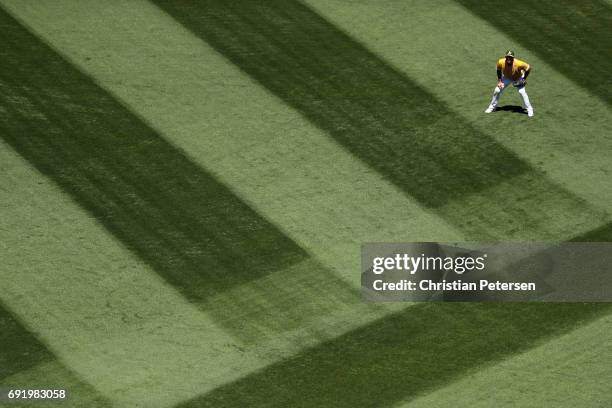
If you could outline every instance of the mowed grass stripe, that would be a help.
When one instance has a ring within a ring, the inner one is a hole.
[[[179,293],[100,225],[93,216],[78,206],[50,180],[40,174],[2,141],[0,153],[3,176],[0,190],[12,192],[1,204],[5,222],[0,232],[2,266],[0,270],[1,298],[11,311],[61,363],[55,361],[25,366],[3,381],[18,384],[36,384],[36,378],[52,379],[65,377],[62,371],[53,372],[60,366],[65,366],[89,383],[117,407],[166,407],[262,366],[263,362],[242,343],[229,334],[205,313]],[[20,348],[7,346],[7,353],[19,353]],[[72,380],[67,378],[62,383],[71,388]]]
[[[612,358],[612,344],[607,340],[612,322],[611,305],[601,303],[594,307],[600,308],[592,322],[580,322],[568,333],[553,333],[548,341],[532,349],[511,353],[505,358],[495,363],[469,371],[442,387],[416,398],[412,394],[401,404],[394,406],[405,408],[430,407],[445,407],[457,405],[474,407],[507,406],[550,406],[569,407],[582,406],[605,407],[610,399],[611,391],[608,385],[611,374],[610,365]],[[612,222],[571,239],[576,242],[612,242]],[[568,304],[558,305],[560,314],[564,308],[584,308],[584,304]],[[494,393],[482,391],[495,389]],[[557,319],[552,315],[550,320]],[[556,304],[549,304],[550,308]]]
[[[280,270],[210,297],[207,307],[214,319],[216,310],[223,314],[222,323],[236,338],[250,340],[254,332],[273,332],[279,315],[301,313],[290,325],[295,327],[309,320],[287,336],[280,336],[258,350],[219,334],[215,328],[201,322],[201,317],[166,293],[148,276],[134,276],[88,259],[87,263],[95,271],[109,271],[108,283],[119,281],[111,288],[100,288],[105,292],[87,294],[87,288],[70,297],[77,303],[81,296],[91,296],[93,305],[69,306],[50,298],[54,290],[40,293],[40,303],[59,317],[54,321],[42,321],[23,297],[11,295],[12,304],[21,305],[22,313],[73,366],[94,376],[96,385],[126,406],[144,397],[147,405],[162,404],[192,391],[194,382],[200,383],[197,393],[216,386],[231,374],[235,378],[253,369],[262,355],[274,362],[287,353],[362,324],[381,314],[375,307],[342,303],[342,294],[321,273],[316,261],[309,259],[291,266],[297,280],[290,279]],[[240,135],[231,134],[231,129],[240,129],[236,122],[201,137],[194,131],[194,138],[204,146],[216,140],[215,149],[208,147],[217,171],[229,168],[222,158],[262,162],[244,181],[251,196],[261,192],[270,200],[265,202],[269,214],[289,217],[297,227],[285,222],[294,235],[337,266],[343,265],[347,276],[353,275],[347,261],[358,263],[358,237],[413,237],[437,234],[457,238],[457,234],[352,160],[349,156],[309,129],[297,131],[292,140],[270,143],[268,135],[258,133],[255,147],[248,139],[250,157],[240,150],[232,151]],[[219,98],[219,90],[195,95],[179,83],[177,89],[153,100],[156,111],[151,119],[170,127],[178,126],[189,134],[194,122],[206,130],[206,111],[183,122],[183,114],[208,96]],[[181,33],[174,38],[173,26],[151,10],[141,8],[134,2],[125,10],[130,18],[142,18],[166,28],[157,44],[166,47],[165,39],[190,41]],[[87,16],[102,24],[112,35],[100,38],[130,42],[135,39],[120,37],[126,32],[113,27],[115,20],[114,9],[92,14],[91,4],[70,3]],[[169,64],[176,68],[176,59],[196,73],[206,64],[207,54],[203,65],[193,66],[193,61],[180,52],[162,57],[154,55],[150,65],[155,72],[162,66],[162,76],[168,75]],[[26,269],[44,268],[37,281],[18,292],[32,294],[36,285],[52,280],[52,272],[29,258],[12,264]],[[284,170],[290,178],[269,180],[268,171],[276,175],[278,163],[262,161],[267,157],[282,157],[294,165]],[[334,182],[322,183],[300,183],[302,174],[312,172],[334,175]],[[82,315],[95,317],[73,331],[74,337],[67,338],[60,329],[72,319],[80,320]],[[126,100],[150,116],[150,104],[138,104],[140,93],[132,94]],[[71,53],[70,38],[84,40],[74,30],[60,30],[69,44],[61,50]],[[265,322],[257,311],[282,303],[283,308],[272,312]],[[54,28],[60,27],[66,8],[62,8],[61,16],[43,18]],[[318,298],[300,309],[299,299],[316,290]],[[28,11],[49,12],[48,7],[20,2]],[[150,34],[137,28],[133,34],[137,40],[151,41]],[[56,247],[41,242],[38,253],[56,253]],[[81,288],[79,281],[60,286],[67,293]],[[122,81],[107,80],[102,83],[119,92]],[[107,290],[113,307],[107,311],[101,298]],[[77,50],[88,52],[98,48],[90,43],[81,44]],[[331,305],[334,314],[326,314],[320,303]],[[168,112],[179,115],[177,120],[164,121]],[[126,49],[119,48],[113,57],[125,56]],[[240,99],[248,101],[251,90],[246,89]],[[40,29],[42,24],[34,18],[27,21]],[[120,64],[114,72],[125,74],[125,65]],[[72,13],[67,22],[74,28],[76,19]],[[96,26],[80,20],[87,31]],[[14,241],[15,252],[26,250],[19,247],[20,241]],[[171,43],[169,49],[180,50],[180,43]],[[244,363],[238,368],[231,363],[238,358]],[[62,268],[63,276],[70,275],[72,268]],[[110,326],[108,334],[100,331],[102,325]],[[153,391],[142,384],[159,384]],[[128,322],[122,333],[120,317]],[[321,324],[310,324],[310,319],[322,319]],[[199,89],[197,84],[187,83],[188,89]],[[52,29],[47,38],[59,39]],[[200,50],[188,48],[189,57]],[[231,110],[229,115],[219,115],[222,122],[231,116]],[[290,150],[295,143],[300,147],[299,152]],[[230,69],[224,64],[210,69]],[[62,318],[68,310],[75,314]],[[63,260],[52,258],[57,266]],[[293,120],[286,113],[282,120]],[[254,314],[260,317],[255,321],[249,317]],[[175,111],[176,106],[185,106],[183,110]],[[345,184],[337,185],[338,180],[346,180]],[[75,251],[75,256],[81,256],[82,251]],[[275,187],[279,183],[288,190]],[[71,238],[67,245],[76,245]],[[176,77],[190,77],[175,73]]]
[[[437,209],[441,215],[448,214],[466,234],[481,240],[487,233],[500,240],[566,239],[578,233],[590,230],[609,221],[610,194],[607,172],[612,171],[607,155],[612,145],[606,136],[612,129],[608,107],[526,50],[518,48],[519,55],[533,64],[537,69],[527,88],[537,111],[536,118],[505,112],[489,115],[482,113],[489,102],[495,79],[494,62],[514,41],[452,1],[436,0],[425,3],[418,1],[391,1],[355,4],[348,8],[344,2],[311,0],[307,3],[428,91],[452,111],[471,123],[480,132],[490,137],[528,163],[532,171],[495,184],[477,194],[471,194]],[[517,92],[511,88],[503,97],[502,104],[520,104]]]
[[[502,1],[455,0],[460,4],[473,13],[507,34],[518,43],[532,51],[567,77],[607,103],[612,105],[612,80],[609,74],[609,67],[612,62],[612,6],[601,0],[585,0],[578,2],[567,0],[523,0],[509,5]]]
[[[0,302],[0,381],[5,378],[15,373],[32,367],[38,364],[52,360],[53,356],[39,341],[26,330],[4,306]]]
[[[305,391],[295,391],[295,387],[286,394],[279,397],[282,401],[278,402],[275,400],[271,402],[269,400],[271,394],[278,395],[279,393],[274,394],[279,388],[277,383],[281,382],[280,378],[286,381],[288,371],[282,370],[282,374],[279,374],[277,379],[270,371],[265,370],[256,380],[250,377],[241,382],[235,387],[231,386],[225,387],[217,393],[213,391],[211,399],[204,397],[200,399],[193,401],[193,406],[216,406],[223,403],[219,401],[227,401],[239,394],[241,403],[255,406],[262,405],[271,406],[302,405],[312,406],[329,405],[330,401],[334,401],[337,406],[338,394],[331,395],[327,394],[326,381],[322,379],[318,384],[315,380],[307,381],[306,389],[312,385],[312,388]],[[299,361],[292,360],[285,365],[286,368],[291,364],[295,364],[295,366],[307,366]],[[353,389],[341,391],[342,395],[354,393],[354,389],[360,389],[356,385]],[[364,395],[360,395],[346,405],[351,406],[358,401],[362,404],[363,400],[356,400]],[[304,361],[313,362],[312,355],[304,356]],[[525,342],[521,345],[524,347],[529,347],[529,341],[524,337]],[[378,327],[371,331],[379,333],[385,332]],[[304,382],[302,377],[298,380],[296,376],[296,381],[303,386]],[[551,188],[545,185],[543,186],[553,190],[557,187],[551,184]],[[366,388],[366,392],[376,392],[371,388]],[[549,233],[545,230],[538,230],[541,234]],[[351,361],[343,355],[342,361]],[[575,216],[577,207],[570,212]],[[360,366],[366,367],[369,365],[361,362]],[[341,369],[333,370],[330,371],[337,373]],[[271,389],[266,389],[264,385],[269,385]],[[317,364],[307,365],[315,368]],[[581,200],[575,200],[575,203],[581,203]],[[522,182],[529,181],[529,179],[525,180],[519,180]],[[287,397],[287,394],[292,394],[294,390],[293,395]],[[334,383],[330,379],[327,383]],[[333,364],[338,363],[334,359]],[[503,199],[498,201],[504,203]],[[570,193],[567,195],[573,198]],[[551,198],[556,198],[553,194]],[[559,231],[552,232],[558,234]],[[242,390],[241,385],[245,385]],[[328,358],[326,361],[332,360]],[[329,369],[329,366],[324,369]],[[569,227],[566,231],[570,230]],[[317,370],[313,368],[313,371]],[[302,401],[309,400],[306,402]]]
[[[464,118],[448,109],[447,105],[387,64],[300,2],[248,3],[239,7],[213,1],[195,4],[156,1],[158,5],[264,86],[330,135],[352,153],[424,205],[435,209],[436,213],[471,237],[503,239],[527,238],[554,239],[582,230],[590,230],[605,218],[605,214],[589,207],[587,203],[552,182],[494,139],[471,126]],[[571,214],[563,226],[550,211],[537,211],[537,203],[542,201],[557,207],[556,213]],[[530,194],[517,194],[525,191],[528,185]]]
[[[237,311],[235,305],[224,310],[222,317],[243,330],[233,337],[223,329],[214,313],[204,313],[175,290],[133,253],[129,251],[88,212],[80,208],[70,195],[64,194],[53,181],[37,172],[2,140],[0,144],[0,164],[3,174],[0,190],[9,193],[1,203],[3,218],[0,279],[3,283],[0,297],[62,363],[90,383],[116,406],[135,407],[165,407],[198,394],[263,366],[260,349],[235,339],[240,336],[250,337],[255,329],[271,334],[283,314],[298,313],[303,286],[295,284],[296,293],[282,309],[266,314],[267,321],[240,319],[241,314],[257,315],[258,304]],[[10,370],[10,379],[28,381],[63,364],[36,362]],[[311,327],[307,327],[302,333],[284,342],[278,340],[265,351],[277,359],[302,347],[290,341],[296,338],[312,345]],[[314,300],[309,311],[315,315],[295,319],[291,324],[308,319],[324,319],[328,317]],[[347,329],[334,327],[317,328],[316,338]],[[344,322],[349,328],[368,317],[357,307],[353,316],[357,322]],[[272,285],[265,290],[274,290],[275,298],[259,293],[248,293],[252,296],[270,298],[267,303],[278,302],[278,293]],[[335,309],[343,310],[334,297],[328,295],[325,299]],[[317,272],[316,263],[310,259],[293,267],[313,262],[307,273]],[[265,277],[288,281],[278,271]],[[76,382],[66,376],[64,384],[68,387]],[[10,353],[21,351],[8,345],[6,350]],[[319,283],[311,280],[310,287]]]
[[[470,373],[443,388],[404,404],[397,404],[396,408],[428,408],[465,407],[486,408],[493,407],[557,407],[561,408],[586,407],[607,407],[612,397],[612,389],[609,385],[611,377],[612,355],[612,342],[608,341],[612,323],[612,315],[608,314],[531,350],[513,356],[500,362]]]
[[[419,305],[351,332],[307,350],[293,358],[273,365],[233,383],[221,387],[196,399],[178,405],[178,407],[339,407],[383,407],[406,401],[437,388],[485,365],[523,351],[572,329],[610,310],[606,304],[437,304]]]
[[[296,1],[249,2],[233,6],[223,2],[183,3],[153,1],[159,6],[272,92],[324,130],[350,151],[426,206],[438,207],[454,199],[529,170],[525,163],[487,137],[476,132],[463,120],[445,109],[444,105],[308,8]]]
[[[73,408],[91,407],[94,408],[103,408],[118,407],[111,400],[101,396],[96,389],[82,380],[71,370],[57,360],[50,360],[52,361],[42,363],[24,371],[20,371],[14,375],[7,377],[2,380],[3,387],[14,387],[14,389],[24,389],[66,390],[67,399],[61,400],[55,400],[52,404],[61,404],[62,407]],[[14,400],[4,406],[15,407],[37,407],[41,405],[40,401],[30,401],[26,400],[19,402]],[[45,405],[49,405],[48,400]]]
[[[240,327],[247,328],[298,326],[304,319],[333,308],[327,306],[353,301],[357,298],[349,287],[332,273],[315,262],[309,263],[309,272],[318,278],[305,281],[301,273],[276,275],[285,287],[294,283],[297,289],[310,284],[313,288],[300,292],[289,303],[282,297],[269,296],[267,308],[246,307],[242,299],[234,299],[235,308],[229,311],[207,306],[207,302],[211,296],[306,260],[309,256],[302,249],[210,175],[198,167],[95,84],[25,30],[7,14],[2,13],[2,28],[11,46],[3,50],[4,68],[1,84],[4,112],[1,125],[3,138],[43,173],[52,179],[93,215],[114,235],[191,300],[223,322],[225,315],[235,320],[236,314],[248,313]],[[271,284],[257,288],[267,294],[278,293],[278,289]],[[326,301],[318,303],[311,297],[318,292]],[[282,323],[275,322],[275,315]]]
[[[11,387],[22,389],[65,389],[69,396],[68,406],[111,407],[111,403],[97,393],[95,389],[78,377],[68,368],[58,361],[57,357],[52,353],[0,302],[0,382],[4,390]],[[24,405],[17,402],[17,406]]]
[[[573,241],[582,242],[612,242],[612,223],[608,223],[597,228],[591,231],[589,231],[573,239]]]
[[[344,1],[322,1],[310,0],[309,4],[396,66],[471,122],[474,126],[535,164],[551,173],[556,169],[557,180],[574,191],[593,191],[587,196],[590,203],[607,204],[604,197],[610,194],[605,169],[610,169],[606,157],[609,147],[606,130],[610,125],[610,116],[604,103],[578,88],[528,51],[520,48],[518,52],[537,67],[528,88],[538,114],[533,122],[514,114],[486,115],[482,112],[488,103],[495,78],[493,60],[514,42],[451,1],[392,1],[353,4],[349,8]],[[590,377],[587,367],[569,359],[558,374],[552,369],[546,358],[539,360],[522,359],[524,366],[515,370],[508,369],[518,357],[510,354],[505,360],[511,364],[495,363],[477,378],[490,379],[471,384],[476,369],[459,376],[439,398],[436,390],[415,405],[445,407],[460,404],[464,395],[469,404],[490,406],[492,402],[503,405],[503,401],[485,390],[501,386],[513,391],[507,393],[509,405],[518,400],[510,395],[528,388],[535,392],[520,400],[525,402],[536,401],[538,406],[547,405],[533,397],[541,390],[540,396],[554,397],[554,392],[567,391],[569,385],[583,384],[593,393],[588,401],[601,401],[606,399],[605,387],[602,383],[609,374],[604,372],[600,378]],[[469,197],[453,211],[463,211],[468,221],[480,213],[480,205],[490,206],[497,190],[506,189],[505,196],[523,204],[511,206],[512,213],[505,213],[508,206],[500,205],[495,222],[480,221],[475,226],[490,228],[501,224],[500,219],[516,222],[513,228],[507,227],[501,239],[525,239],[525,231],[521,231],[521,210],[543,214],[540,220],[548,220],[547,224],[539,224],[534,239],[549,235],[555,239],[566,239],[574,234],[571,225],[596,226],[605,221],[597,212],[584,211],[582,204],[571,208],[554,199],[557,194],[544,194],[525,178],[521,176],[489,191],[489,197]],[[584,241],[610,241],[610,223],[573,239]],[[592,365],[604,371],[609,355],[609,348],[592,338],[593,355],[600,354],[601,363]],[[501,99],[503,104],[520,104],[516,91],[512,90]],[[553,340],[540,348],[556,355],[559,342]],[[551,377],[568,380],[557,387],[546,380]],[[570,355],[582,353],[582,345],[576,344],[576,350],[566,352]],[[603,332],[608,329],[604,322],[595,325]],[[516,384],[517,375],[525,380]],[[577,398],[587,393],[573,393]],[[565,359],[565,353],[560,353],[559,359]],[[582,326],[575,332],[584,333]]]
[[[105,89],[154,127],[165,138],[189,153],[190,158],[213,174],[307,251],[354,285],[359,286],[359,274],[353,273],[360,267],[358,254],[360,243],[367,241],[455,240],[461,238],[461,233],[378,174],[303,117],[230,63],[207,44],[149,2],[140,0],[108,7],[101,3],[65,0],[59,3],[47,4],[34,1],[4,1],[5,6]]]

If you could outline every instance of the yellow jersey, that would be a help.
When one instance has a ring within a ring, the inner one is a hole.
[[[504,56],[497,61],[496,69],[502,72],[503,76],[513,81],[515,81],[519,79],[524,71],[530,70],[530,64],[524,61],[514,58],[512,65],[506,65]]]

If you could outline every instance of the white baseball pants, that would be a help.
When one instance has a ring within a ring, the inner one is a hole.
[[[490,106],[494,108],[497,106],[501,95],[506,88],[514,82],[508,78],[502,77],[503,84],[505,88],[501,89],[497,86],[495,87]],[[521,96],[524,107],[528,110],[533,109],[530,103],[529,98],[526,92],[526,87],[521,85],[518,89],[519,95]]]

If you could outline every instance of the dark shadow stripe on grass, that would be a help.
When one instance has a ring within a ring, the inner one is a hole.
[[[53,360],[54,356],[27,330],[20,324],[14,316],[3,307],[0,302],[0,385],[3,379],[20,371],[29,369],[39,364]]]
[[[390,406],[433,390],[482,366],[523,351],[571,329],[609,311],[610,306],[603,304],[461,304],[430,303],[410,307],[402,312],[375,322],[303,352],[295,357],[270,366],[260,371],[187,402],[177,405],[181,408],[196,407],[329,407],[342,408]]]
[[[581,304],[571,303],[426,303],[413,306],[304,351],[292,358],[280,362],[177,406],[181,408],[198,407],[337,407],[384,407],[412,399],[455,380],[485,364],[492,364],[501,359],[526,350],[612,311],[612,305],[604,303]],[[612,224],[608,224],[577,237],[573,241],[589,241],[612,242]]]
[[[441,102],[303,4],[293,0],[227,2],[211,0],[200,2],[152,0],[161,8],[273,93],[328,133],[351,152],[423,204],[438,207],[458,197],[481,190],[508,178],[531,171],[528,165],[491,138],[477,131],[465,120],[451,111]]]
[[[41,172],[53,180],[79,204],[88,211],[117,238],[192,301],[202,306],[223,324],[231,325],[235,332],[246,336],[250,327],[264,333],[267,327],[290,328],[331,308],[358,298],[339,278],[310,258],[306,252],[273,225],[259,215],[211,175],[194,164],[180,151],[166,141],[87,77],[29,32],[5,12],[0,10],[0,31],[3,41],[0,51],[0,130],[3,139]],[[239,297],[232,291],[266,277],[267,285],[255,285],[252,289],[258,297],[258,304],[250,303],[248,298]],[[278,287],[293,286],[296,295],[290,300],[278,294]],[[223,310],[215,307],[224,292],[232,299],[225,299]],[[318,293],[318,300],[324,299],[325,305],[313,302],[313,293]],[[306,276],[299,266],[310,265]],[[216,303],[206,304],[213,297]]]
[[[470,11],[510,37],[514,41],[534,53],[568,78],[608,104],[612,104],[612,78],[609,73],[612,60],[612,9],[604,0],[520,0],[510,4],[503,1],[455,0]],[[533,73],[537,76],[537,66]]]
[[[10,387],[22,389],[26,388],[67,389],[70,401],[74,404],[91,407],[109,407],[113,405],[99,394],[93,387],[77,377],[74,373],[63,365],[29,330],[25,328],[19,320],[0,303],[0,386],[5,390]],[[44,370],[39,371],[35,368],[49,364],[49,369],[54,371],[43,376]],[[23,377],[23,372],[30,372],[24,377],[28,379],[28,383],[17,382],[16,378]],[[23,406],[17,402],[14,406]]]
[[[386,63],[308,7],[295,0],[280,0],[229,2],[219,0],[183,1],[152,0],[161,8],[263,86],[332,137],[353,154],[422,204],[436,209],[436,213],[472,239],[563,239],[577,230],[590,228],[605,216],[571,193],[554,183],[491,137],[475,129],[463,118],[421,87]]]
[[[572,241],[581,242],[612,242],[612,223],[608,223],[604,225],[572,239]]]

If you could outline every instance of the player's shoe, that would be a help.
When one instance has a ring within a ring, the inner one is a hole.
[[[495,109],[495,107],[491,106],[490,106],[483,112],[488,113],[490,113],[494,111]]]
[[[528,108],[527,111],[528,117],[532,117],[534,116],[534,112],[533,108]]]

